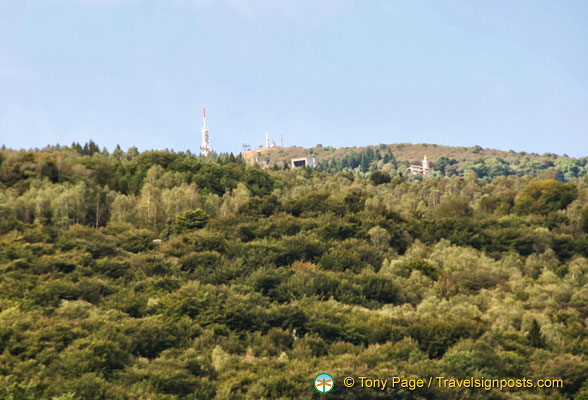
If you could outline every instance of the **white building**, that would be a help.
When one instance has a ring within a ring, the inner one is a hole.
[[[301,158],[295,158],[291,160],[291,167],[293,168],[306,167],[311,167],[314,165],[315,159],[312,157],[305,157]]]
[[[414,165],[409,166],[409,170],[412,175],[419,173],[424,177],[428,177],[430,173],[430,169],[426,154],[425,154],[424,158],[421,165],[422,166]]]

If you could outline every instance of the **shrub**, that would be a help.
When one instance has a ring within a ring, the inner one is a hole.
[[[194,210],[188,210],[176,218],[176,231],[179,232],[189,231],[203,228],[207,223],[210,217],[206,212],[199,208]]]

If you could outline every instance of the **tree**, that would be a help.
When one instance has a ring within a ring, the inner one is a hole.
[[[436,212],[438,216],[447,218],[460,217],[462,218],[471,216],[473,212],[468,200],[462,196],[454,197],[443,200],[437,208]]]
[[[491,179],[498,176],[506,176],[512,173],[510,170],[509,165],[506,161],[498,157],[493,158],[489,158],[484,161],[485,166],[486,164],[488,177]]]
[[[174,185],[169,189],[162,190],[162,199],[165,212],[169,219],[175,220],[181,213],[187,210],[196,208],[200,203],[200,196],[199,196],[195,185],[187,185],[182,183],[178,185]]]
[[[126,222],[131,223],[136,223],[136,215],[135,200],[134,196],[130,195],[129,196],[122,194],[118,193],[114,195],[114,199],[111,206],[111,212],[110,221],[122,223]]]
[[[457,160],[453,159],[450,160],[450,159],[444,156],[443,156],[433,163],[433,169],[438,171],[443,175],[447,174],[446,173],[446,167],[452,165],[457,164]]]
[[[112,154],[113,157],[120,160],[124,157],[124,153],[121,148],[119,144],[118,143],[115,149]]]
[[[345,205],[349,210],[351,212],[357,213],[363,209],[365,204],[366,198],[367,197],[365,193],[359,190],[352,190],[345,195],[344,200]]]
[[[555,161],[555,168],[560,176],[561,177],[557,179],[562,179],[568,182],[572,179],[580,175],[581,166],[578,160],[567,157],[562,157]]]
[[[193,230],[203,228],[207,223],[210,217],[206,212],[199,208],[193,210],[188,210],[183,213],[176,218],[176,230],[180,232],[185,231]]]
[[[520,214],[541,214],[545,215],[554,211],[566,208],[577,196],[577,189],[575,185],[571,184],[566,184],[553,180],[541,180],[531,182],[515,197],[515,211]]]
[[[360,167],[360,171],[365,173],[366,172],[369,170],[370,161],[364,151],[361,156]]]
[[[82,154],[90,156],[94,155],[96,153],[100,153],[100,149],[98,145],[92,140],[90,140],[90,142],[85,144],[82,151]]]
[[[532,322],[530,329],[528,333],[528,337],[530,344],[534,347],[540,348],[544,347],[545,343],[545,340],[540,331],[540,327],[536,319],[533,319]]]
[[[368,235],[369,235],[372,242],[376,247],[383,250],[387,249],[390,245],[390,235],[387,230],[379,226],[375,226],[368,231]]]
[[[580,217],[580,227],[582,230],[584,232],[588,234],[588,205],[582,209]]]
[[[274,185],[274,181],[269,174],[262,170],[258,168],[247,168],[245,175],[245,184],[253,196],[263,196],[271,194]]]
[[[390,182],[391,180],[391,176],[386,172],[378,170],[374,170],[370,175],[370,179],[374,184],[375,185],[385,184]]]
[[[137,213],[139,220],[143,222],[143,226],[152,228],[153,229],[159,229],[164,221],[163,220],[163,209],[160,189],[151,183],[145,183],[142,187],[137,206]]]
[[[51,200],[51,206],[53,218],[55,223],[60,226],[66,228],[73,224],[84,224],[86,219],[87,212],[89,207],[86,200],[87,188],[83,181],[74,186],[67,184],[58,186],[58,191]]]
[[[261,216],[268,217],[274,213],[275,211],[279,209],[281,205],[276,196],[266,196],[260,198],[256,197],[251,198],[248,202],[242,205],[238,210],[239,214],[254,216]]]
[[[134,159],[140,154],[137,148],[138,147],[133,146],[129,148],[126,153],[126,159],[128,160],[132,160]]]

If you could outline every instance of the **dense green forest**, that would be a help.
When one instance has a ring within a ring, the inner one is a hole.
[[[452,170],[451,158],[430,160],[439,173],[430,178],[406,180],[390,147],[345,161],[319,163],[316,169],[246,167],[240,157],[225,153],[204,159],[185,152],[116,150],[111,154],[92,143],[32,151],[0,150],[0,399],[9,399],[353,399],[588,399],[588,186],[586,159],[556,158],[528,169],[505,166],[495,159],[485,159],[468,169]],[[432,376],[503,378],[563,378],[564,387],[555,389],[403,389],[344,388],[344,376],[428,378]],[[335,388],[327,395],[312,388],[315,375],[328,371],[335,379]]]

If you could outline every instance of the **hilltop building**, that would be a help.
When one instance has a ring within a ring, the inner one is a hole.
[[[315,159],[312,157],[305,157],[301,158],[297,158],[291,159],[291,167],[294,168],[306,167],[310,167],[314,166]]]
[[[246,144],[243,144],[243,151],[241,155],[246,163],[249,165],[253,165],[257,164],[264,168],[270,167],[269,161],[271,158],[271,153],[277,150],[282,149],[282,147],[278,146],[274,140],[270,140],[269,134],[267,131],[265,134],[265,144],[260,146],[256,149],[252,150],[250,145]]]
[[[202,145],[200,146],[201,154],[205,156],[205,157],[209,155],[211,151],[208,129],[207,130],[206,121],[205,108],[203,108],[203,126],[201,130],[202,140]]]
[[[426,154],[425,155],[421,165],[410,165],[408,169],[413,177],[416,173],[420,173],[423,177],[428,177],[430,173],[430,169]]]
[[[306,153],[303,148],[298,148],[294,151],[289,151],[283,147],[283,135],[281,135],[281,146],[276,143],[276,141],[271,139],[267,131],[265,134],[265,143],[254,150],[249,144],[242,144],[243,149],[241,155],[246,164],[251,165],[257,164],[262,168],[268,168],[272,165],[277,163],[280,168],[284,164],[288,163],[291,168],[296,168],[313,167],[316,162],[314,157],[300,157]],[[291,157],[299,157],[297,158],[289,158]],[[296,148],[290,148],[291,150]]]

